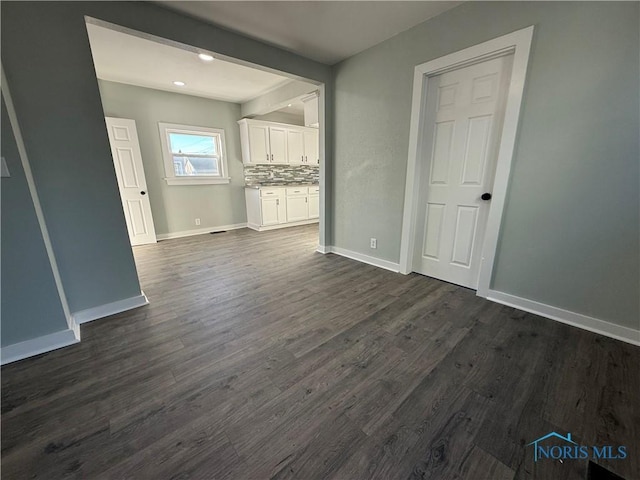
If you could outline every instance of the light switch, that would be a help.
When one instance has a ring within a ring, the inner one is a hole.
[[[1,159],[1,177],[10,177],[10,175],[6,162],[5,157],[2,156]]]

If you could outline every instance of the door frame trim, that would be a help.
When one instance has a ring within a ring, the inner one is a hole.
[[[412,271],[413,256],[417,215],[417,201],[420,190],[421,167],[419,160],[423,154],[421,146],[423,142],[422,128],[426,113],[426,95],[429,78],[440,74],[501,56],[514,53],[511,77],[508,89],[501,138],[498,152],[492,196],[482,247],[482,253],[479,271],[477,295],[483,297],[488,296],[495,261],[501,224],[518,130],[520,114],[534,28],[534,25],[416,66],[414,70],[413,92],[408,154],[400,258],[400,273],[407,274]]]

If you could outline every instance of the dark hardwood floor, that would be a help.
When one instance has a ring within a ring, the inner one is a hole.
[[[245,230],[173,240],[134,249],[142,286],[151,303],[142,308],[82,325],[82,343],[2,368],[2,478],[261,479],[276,478],[309,479],[586,479],[587,460],[534,461],[531,441],[551,431],[569,432],[580,445],[626,445],[628,458],[598,462],[627,480],[640,478],[640,348],[483,300],[472,291],[415,274],[403,276],[337,256],[316,254],[317,225],[261,233]]]

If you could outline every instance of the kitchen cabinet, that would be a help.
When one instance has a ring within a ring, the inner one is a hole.
[[[293,187],[291,188],[286,188],[287,222],[297,222],[307,220],[309,219],[309,213],[308,204],[309,200],[308,195],[308,187]]]
[[[313,187],[309,187],[308,206],[308,219],[319,219],[319,189],[318,185]]]
[[[239,122],[243,163],[248,165],[257,164],[278,164],[319,165],[319,138],[318,129],[242,118]]]
[[[305,164],[319,165],[319,133],[317,129],[306,129],[303,133],[304,143],[304,148]]]
[[[270,230],[276,228],[314,223],[319,222],[319,186],[310,186],[306,186],[247,187],[245,191],[247,210],[247,226],[257,231]]]
[[[287,134],[287,145],[288,159],[290,164],[304,164],[304,155],[305,151],[304,140],[304,132],[300,130],[296,129],[288,129]]]
[[[269,128],[270,154],[270,159],[271,163],[287,163],[287,129],[281,127],[271,126]]]

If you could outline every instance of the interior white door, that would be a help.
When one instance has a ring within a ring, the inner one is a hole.
[[[420,184],[419,205],[413,267],[414,271],[473,289],[477,288],[481,251],[489,208],[502,122],[507,87],[511,69],[512,56],[494,59],[429,78],[424,129],[424,166]]]
[[[156,243],[156,237],[143,165],[136,127],[134,120],[109,117],[105,117],[111,149],[127,227],[132,246],[138,245]]]

